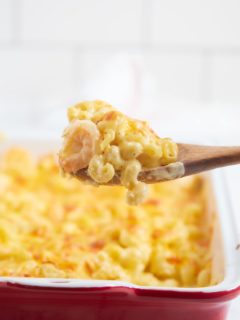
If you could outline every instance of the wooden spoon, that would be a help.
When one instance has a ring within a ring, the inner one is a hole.
[[[151,169],[146,169],[140,172],[137,179],[146,183],[156,183],[161,181],[177,179],[178,178],[191,175],[221,167],[238,164],[240,163],[240,147],[236,146],[232,147],[204,146],[200,145],[184,144],[178,143],[178,155],[177,162],[168,165],[155,168]],[[77,172],[75,176],[83,180],[93,181],[91,179],[87,174],[87,169],[83,169]],[[112,185],[120,184],[120,177],[116,174],[112,180],[107,184]]]

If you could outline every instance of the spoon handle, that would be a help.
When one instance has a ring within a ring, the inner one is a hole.
[[[185,176],[217,168],[231,165],[240,164],[240,147],[238,146],[229,147],[211,146],[204,146],[184,144],[178,144],[179,150],[179,157],[178,155],[179,161],[184,162],[185,172]]]

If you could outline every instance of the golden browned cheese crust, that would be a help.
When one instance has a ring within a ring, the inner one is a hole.
[[[212,235],[212,220],[204,221],[206,202],[204,195],[204,180],[200,177],[193,177],[149,186],[149,198],[140,206],[130,206],[126,204],[124,188],[119,186],[112,187],[106,186],[95,187],[83,184],[75,179],[66,179],[59,174],[57,162],[52,155],[44,155],[37,159],[23,149],[14,149],[1,156],[0,161],[0,276],[34,277],[121,280],[144,286],[189,287],[207,286],[211,284],[211,266],[212,260],[210,246]]]

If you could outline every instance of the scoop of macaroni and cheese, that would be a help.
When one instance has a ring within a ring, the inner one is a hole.
[[[127,200],[128,204],[138,204],[146,198],[147,194],[147,186],[142,182],[138,180],[138,175],[141,170],[156,167],[163,166],[176,161],[177,155],[177,145],[171,139],[158,137],[146,122],[132,119],[121,113],[105,102],[101,101],[91,101],[80,103],[68,109],[69,126],[64,132],[64,142],[63,147],[59,154],[59,162],[61,167],[64,172],[75,175],[80,170],[86,168],[88,176],[98,185],[111,183],[114,176],[119,177],[121,184],[128,189]]]

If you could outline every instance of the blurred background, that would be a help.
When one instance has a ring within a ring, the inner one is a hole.
[[[232,0],[106,0],[0,0],[0,130],[7,133],[12,132],[18,133],[40,131],[59,137],[65,122],[67,106],[85,99],[99,99],[106,100],[131,115],[150,120],[153,127],[163,136],[170,136],[178,140],[185,139],[207,143],[211,141],[221,144],[240,144],[240,0]],[[240,214],[239,191],[240,172],[239,167],[226,169],[235,211]],[[240,309],[235,315],[238,320]]]
[[[189,134],[197,136],[205,134],[219,135],[218,128],[224,137],[240,135],[238,125],[240,102],[240,0],[203,0],[199,1],[187,0],[51,0],[0,0],[0,126],[4,129],[26,127],[26,123],[36,129],[45,128],[59,132],[67,105],[86,99],[104,99],[136,116],[148,118],[154,122],[153,127],[161,126],[163,135],[174,135],[173,129],[179,128],[184,135]]]

